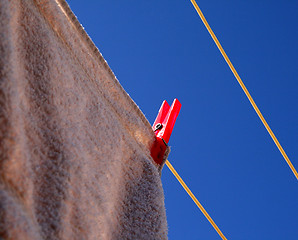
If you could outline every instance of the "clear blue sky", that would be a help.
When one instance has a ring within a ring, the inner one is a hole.
[[[170,104],[175,97],[183,104],[170,141],[172,149],[169,159],[176,169],[187,183],[228,239],[271,240],[275,239],[282,240],[298,239],[298,182],[266,131],[192,6],[189,0],[155,1],[114,1],[90,1],[68,0],[70,6],[104,57],[124,88],[139,106],[149,121],[153,123],[161,103],[165,98]],[[279,1],[259,0],[246,1],[198,0],[197,2],[272,129],[294,165],[298,170],[298,41],[298,1],[290,0]],[[191,240],[210,239],[220,239],[216,232],[181,187],[169,170],[165,166],[162,176],[169,229],[169,240],[186,239]]]

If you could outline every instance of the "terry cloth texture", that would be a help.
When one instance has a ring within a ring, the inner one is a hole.
[[[162,186],[158,170],[151,159],[149,150],[154,140],[154,134],[149,123],[139,109],[122,88],[105,61],[79,23],[64,0],[0,0],[0,239],[27,239],[167,239],[167,227]]]

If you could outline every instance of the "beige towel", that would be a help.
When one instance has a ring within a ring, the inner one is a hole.
[[[150,125],[138,108],[122,88],[105,61],[76,19],[64,0],[0,0],[0,239],[167,239],[167,229],[163,192],[158,170],[152,161],[149,150],[155,136]]]

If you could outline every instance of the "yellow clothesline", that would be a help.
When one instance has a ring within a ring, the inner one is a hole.
[[[208,31],[221,53],[234,75],[240,85],[250,102],[268,132],[281,153],[294,174],[298,181],[298,174],[296,170],[287,155],[274,134],[254,101],[246,87],[240,77],[227,55],[221,45],[208,23],[202,12],[197,4],[195,0],[190,0]],[[168,160],[166,160],[166,165],[174,175],[182,186],[192,199],[208,220],[223,240],[227,240],[227,239],[215,223],[201,204],[190,190],[182,179]]]
[[[205,216],[217,232],[221,237],[223,240],[227,240],[227,239],[220,230],[212,219],[204,208],[191,191],[179,175],[171,164],[167,159],[166,162],[165,162],[167,166],[174,175],[179,182],[192,199]]]
[[[298,181],[298,174],[296,170],[287,155],[282,147],[271,129],[260,111],[250,94],[246,87],[242,81],[236,70],[225,52],[217,38],[209,25],[202,12],[197,4],[195,0],[190,0],[204,24],[215,43],[223,56],[241,87],[242,88],[253,107],[259,117],[270,135],[276,145],[286,161],[289,166],[297,179]]]

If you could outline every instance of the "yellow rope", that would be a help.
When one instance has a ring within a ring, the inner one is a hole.
[[[208,23],[199,7],[196,2],[195,0],[191,0],[191,2],[196,10],[208,31],[212,38],[216,44],[228,65],[242,88],[253,107],[256,112],[267,130],[274,142],[283,156],[289,166],[297,179],[298,181],[298,174],[296,170],[285,152],[282,147],[264,118],[256,104],[241,79],[236,70],[232,64],[224,50],[218,40]]]
[[[207,212],[203,207],[201,204],[193,194],[179,175],[174,168],[170,163],[167,159],[165,163],[177,179],[182,186],[202,212],[214,228],[221,237],[223,240],[227,240],[227,239],[220,230],[212,219]]]

